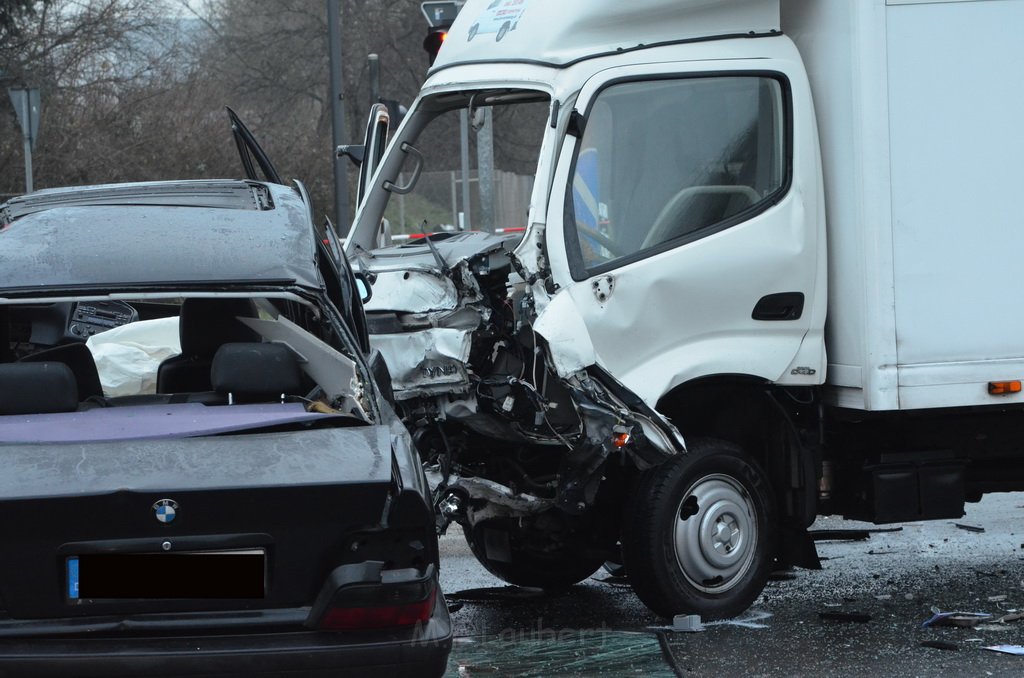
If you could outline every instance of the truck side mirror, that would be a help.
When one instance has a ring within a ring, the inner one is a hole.
[[[348,157],[351,162],[357,167],[361,166],[365,157],[365,145],[341,145],[336,148],[336,157]]]

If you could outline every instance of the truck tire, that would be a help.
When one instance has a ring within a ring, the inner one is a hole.
[[[474,23],[470,28],[468,32],[467,41],[472,41],[477,34],[479,29],[479,23]]]
[[[641,474],[625,509],[622,540],[624,560],[633,589],[644,604],[664,618],[687,612],[708,619],[730,618],[746,610],[762,591],[772,570],[776,546],[775,505],[771,484],[762,469],[735,444],[715,439],[691,440],[687,452]]]
[[[500,42],[510,29],[510,23],[506,21],[499,29],[496,35],[495,41]]]
[[[464,527],[466,541],[477,560],[493,575],[513,585],[551,589],[563,589],[586,579],[604,563],[604,554],[591,554],[570,549],[541,554],[522,547],[515,533],[502,526],[493,526],[483,523],[472,528]],[[507,550],[499,557],[490,557],[485,544],[487,530],[503,540],[507,537]]]

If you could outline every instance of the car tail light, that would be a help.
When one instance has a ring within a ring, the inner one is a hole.
[[[429,565],[424,572],[414,568],[387,570],[383,569],[383,563],[373,561],[342,566],[334,570],[321,591],[307,621],[307,625],[320,630],[346,631],[409,627],[428,621],[432,615],[437,594],[437,585],[434,565]]]
[[[395,628],[411,626],[428,621],[431,617],[436,596],[436,589],[423,600],[406,604],[388,605],[373,607],[334,607],[327,610],[320,622],[320,629],[334,631]]]

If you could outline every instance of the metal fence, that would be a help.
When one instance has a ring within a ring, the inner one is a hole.
[[[385,215],[390,223],[392,234],[402,234],[465,229],[494,231],[520,228],[526,226],[534,177],[500,170],[494,171],[492,182],[492,214],[486,215],[482,206],[479,175],[475,170],[470,172],[467,187],[463,186],[460,172],[452,171],[422,173],[413,192],[406,195],[396,194],[392,199]],[[463,214],[462,191],[469,189],[470,215]],[[405,177],[399,177],[399,186],[405,181]]]

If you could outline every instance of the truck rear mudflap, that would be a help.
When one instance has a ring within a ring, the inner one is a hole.
[[[79,444],[15,444],[0,446],[4,472],[0,478],[0,541],[0,613],[11,622],[139,614],[282,609],[310,606],[333,570],[346,563],[378,559],[396,562],[395,567],[420,567],[429,554],[416,553],[414,538],[406,550],[383,557],[374,541],[385,529],[394,486],[390,434],[382,425],[244,435]]]

